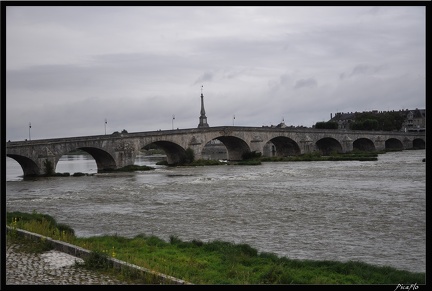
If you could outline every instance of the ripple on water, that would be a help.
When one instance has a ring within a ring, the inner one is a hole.
[[[388,265],[401,269],[425,272],[426,219],[426,175],[424,163],[412,161],[425,155],[425,150],[418,152],[410,151],[380,155],[377,162],[323,162],[264,163],[260,166],[250,167],[236,166],[158,169],[153,171],[124,175],[97,175],[90,177],[11,182],[7,184],[6,206],[9,211],[35,210],[52,215],[61,223],[68,223],[80,237],[113,233],[123,236],[134,236],[140,233],[151,234],[167,239],[173,234],[184,240],[196,239],[201,241],[220,240],[249,244],[260,251],[270,252],[296,259],[331,260],[358,260],[378,265]]]

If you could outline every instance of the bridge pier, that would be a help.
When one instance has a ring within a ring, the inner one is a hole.
[[[385,140],[383,139],[379,136],[375,139],[374,146],[375,144],[375,150],[380,151],[386,150],[385,149]]]
[[[202,153],[204,145],[203,144],[201,140],[198,140],[194,135],[189,143],[188,147],[192,149],[194,153],[194,159],[197,160],[202,159]]]
[[[196,145],[189,147],[193,150],[194,154],[194,159],[196,160],[198,160],[202,159],[202,147],[200,147]]]
[[[342,140],[342,153],[344,153],[351,152],[353,149],[353,142],[351,138],[346,135]]]
[[[300,140],[301,147],[300,148],[301,151],[300,154],[310,153],[316,150],[316,148],[314,144],[313,143],[312,139],[308,136],[307,137],[307,134],[305,138]]]
[[[412,149],[413,147],[413,141],[408,139],[409,138],[405,138],[402,142],[403,142],[403,148],[406,149]]]
[[[114,157],[115,161],[116,168],[122,168],[126,166],[133,165],[135,161],[136,155],[137,157],[137,152],[131,151],[119,151],[121,152],[116,152]],[[102,169],[107,168],[102,166]],[[112,167],[107,167],[110,168]]]
[[[123,135],[120,135],[121,138],[111,143],[110,147],[108,147],[109,151],[108,152],[114,159],[115,163],[107,167],[113,168],[112,167],[118,169],[129,165],[133,165],[136,157],[140,149],[138,140],[130,139],[125,139]],[[101,166],[102,170],[104,168],[102,164]],[[100,168],[98,163],[98,169]]]
[[[36,162],[38,166],[39,170],[39,174],[43,175],[44,174],[51,174],[55,172],[56,165],[58,161],[55,156],[52,155],[48,156],[43,156],[39,155]]]
[[[250,144],[250,148],[251,152],[261,153],[263,156],[265,152],[264,148],[266,145],[262,140],[258,140],[254,139],[256,140],[252,140]]]

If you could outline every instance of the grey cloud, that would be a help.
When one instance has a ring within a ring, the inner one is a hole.
[[[350,75],[351,76],[360,75],[373,74],[379,71],[381,69],[378,67],[361,64],[354,67]]]
[[[87,95],[94,91],[99,91],[101,93],[109,88],[115,91],[121,91],[138,90],[144,87],[162,87],[174,82],[168,81],[177,75],[185,75],[189,70],[181,58],[174,57],[156,56],[149,54],[114,54],[112,55],[104,55],[94,56],[91,60],[91,65],[67,64],[69,65],[45,65],[35,66],[19,69],[13,69],[7,70],[7,88],[8,92],[25,89],[35,91],[61,91],[66,95],[71,92],[76,91],[81,91],[83,95]]]
[[[210,81],[214,80],[213,79],[214,73],[210,72],[206,72],[204,73],[200,76],[197,79],[193,84],[199,84],[203,82]]]
[[[312,88],[317,87],[318,83],[317,82],[314,78],[309,78],[307,79],[302,79],[297,81],[294,86],[294,89],[298,89],[306,87],[308,88]]]
[[[276,94],[281,90],[283,89],[287,90],[286,89],[291,87],[292,79],[292,78],[289,74],[285,73],[281,75],[280,75],[278,79],[276,80],[272,80],[268,81],[268,83],[269,91],[271,95]]]
[[[373,75],[382,71],[385,67],[384,65],[374,66],[363,64],[357,64],[349,73],[343,72],[339,74],[339,78],[342,80],[346,78],[357,77],[355,76]]]
[[[7,86],[8,90],[18,89],[37,90],[65,90],[73,88],[85,87],[91,84],[95,74],[93,74],[95,69],[91,67],[91,69],[74,65],[42,65],[40,66],[33,66],[28,68],[11,70],[7,70]]]

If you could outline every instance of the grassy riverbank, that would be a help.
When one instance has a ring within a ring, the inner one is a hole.
[[[195,240],[188,242],[183,241],[176,237],[171,236],[168,242],[157,237],[140,234],[133,238],[127,238],[116,236],[102,236],[86,238],[80,238],[75,236],[73,229],[64,224],[58,224],[52,216],[36,213],[7,212],[7,225],[14,229],[23,229],[82,247],[89,250],[98,257],[108,256],[178,278],[194,284],[342,284],[425,284],[425,273],[415,273],[399,270],[389,267],[380,267],[358,262],[348,262],[297,260],[277,256],[271,253],[261,253],[247,244],[235,244],[228,242],[218,241],[204,242]],[[135,278],[112,269],[107,269],[105,264],[101,271],[114,273],[122,280],[129,279],[131,283],[142,282],[143,278]],[[16,238],[11,231],[7,236],[7,241],[12,241]],[[35,251],[50,248],[43,245],[34,246]],[[87,259],[87,266],[93,265]]]

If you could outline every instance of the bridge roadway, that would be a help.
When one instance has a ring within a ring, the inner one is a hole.
[[[153,143],[166,152],[168,164],[175,164],[180,163],[186,158],[188,149],[192,149],[196,160],[202,158],[202,152],[206,144],[216,139],[223,143],[227,150],[227,159],[231,161],[241,160],[244,153],[253,151],[268,155],[266,148],[270,148],[270,154],[277,156],[284,156],[297,155],[318,151],[324,155],[334,152],[345,153],[356,149],[366,151],[393,149],[400,149],[425,148],[426,136],[424,132],[351,131],[347,130],[330,130],[307,128],[292,128],[223,126],[219,127],[199,128],[130,133],[115,133],[108,135],[104,135],[19,141],[7,142],[6,147],[6,155],[16,160],[21,166],[25,176],[32,175],[39,175],[45,173],[47,161],[55,168],[60,158],[65,154],[78,149],[82,150],[90,154],[95,160],[99,171],[115,169],[134,164],[135,159],[140,150]]]

